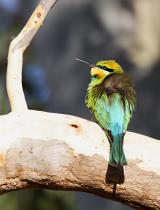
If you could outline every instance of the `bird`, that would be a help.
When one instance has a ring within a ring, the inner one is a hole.
[[[104,131],[109,141],[110,147],[110,151],[108,164],[112,166],[122,166],[127,165],[127,160],[125,156],[123,147],[124,139],[125,134],[133,112],[135,110],[136,98],[136,94],[133,88],[133,83],[131,78],[124,71],[121,66],[117,61],[113,60],[103,60],[99,61],[94,65],[88,62],[77,58],[75,59],[86,64],[90,66],[90,72],[91,80],[88,86],[85,101],[87,107],[91,112],[95,120]]]

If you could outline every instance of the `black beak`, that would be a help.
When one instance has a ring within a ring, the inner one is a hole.
[[[86,64],[90,67],[92,67],[90,68],[94,67],[96,66],[88,62],[78,58],[74,58],[74,60],[79,61]]]

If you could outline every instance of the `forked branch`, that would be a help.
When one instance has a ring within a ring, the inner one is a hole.
[[[42,24],[49,10],[56,2],[56,0],[41,0],[41,1],[26,25],[20,33],[11,43],[9,50],[7,76],[7,89],[12,112],[6,115],[0,117],[0,193],[5,193],[14,190],[36,187],[40,187],[58,190],[75,190],[93,193],[105,197],[121,201],[138,208],[153,209],[160,209],[160,166],[159,161],[160,155],[160,141],[155,140],[139,134],[126,132],[124,149],[129,163],[125,170],[125,183],[117,186],[117,191],[113,194],[113,185],[105,183],[107,171],[109,148],[108,142],[103,132],[97,124],[91,122],[77,117],[53,113],[41,112],[28,110],[22,87],[22,75],[23,53]]]

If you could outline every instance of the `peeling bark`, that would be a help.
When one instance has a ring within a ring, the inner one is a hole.
[[[159,154],[160,142],[145,136],[139,134],[128,132],[125,136],[124,150],[128,160],[128,166],[124,168],[125,180],[124,184],[118,185],[116,191],[112,184],[106,184],[106,177],[115,173],[108,173],[109,144],[104,133],[98,125],[92,122],[76,117],[67,115],[28,110],[23,91],[22,84],[22,75],[23,53],[42,24],[50,8],[55,4],[56,0],[41,0],[40,3],[24,28],[20,33],[11,43],[9,50],[7,76],[7,89],[12,112],[6,115],[0,117],[0,193],[2,194],[10,191],[28,188],[46,188],[56,190],[67,190],[88,192],[108,198],[126,203],[137,208],[154,209],[160,209],[160,166],[157,162],[159,159]]]
[[[160,166],[157,162],[159,155],[159,150],[160,142],[145,136],[139,134],[128,132],[125,137],[125,143],[124,147],[126,155],[128,159],[128,166],[124,167],[125,177],[125,182],[121,185],[117,185],[116,193],[113,193],[113,184],[106,184],[106,176],[108,164],[109,149],[109,145],[104,133],[98,125],[92,122],[73,116],[28,110],[21,114],[11,113],[0,118],[0,138],[3,142],[0,144],[1,158],[0,179],[0,192],[5,193],[9,191],[27,188],[45,188],[57,190],[70,190],[88,192],[96,194],[111,199],[120,201],[137,208],[160,209]],[[136,151],[134,153],[134,147]]]

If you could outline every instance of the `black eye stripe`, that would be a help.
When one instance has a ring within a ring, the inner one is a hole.
[[[113,72],[113,69],[110,69],[105,66],[102,66],[98,65],[96,66],[104,70],[109,72]]]

